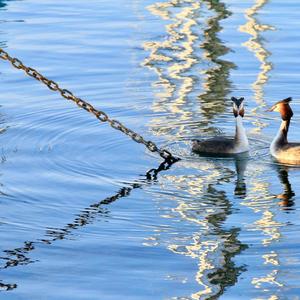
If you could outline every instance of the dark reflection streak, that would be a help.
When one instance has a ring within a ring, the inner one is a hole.
[[[205,57],[212,63],[212,67],[204,72],[205,78],[203,85],[205,92],[198,96],[201,106],[201,111],[204,118],[198,123],[201,127],[206,126],[208,130],[214,130],[211,126],[216,115],[224,113],[226,109],[226,102],[224,101],[230,91],[231,83],[229,79],[230,71],[236,67],[234,63],[219,58],[228,53],[230,49],[226,47],[218,36],[218,34],[222,29],[220,22],[230,16],[231,12],[227,10],[226,5],[220,1],[212,0],[204,0],[211,11],[215,11],[217,14],[207,20],[207,27],[204,31],[204,41],[200,47],[205,50]],[[248,247],[237,239],[241,228],[234,228],[227,230],[222,228],[222,224],[226,221],[227,217],[232,213],[231,209],[232,203],[227,199],[225,191],[218,191],[211,183],[204,197],[216,199],[215,206],[223,209],[207,217],[208,224],[212,225],[213,232],[212,236],[218,236],[218,240],[222,241],[221,252],[223,263],[216,266],[211,270],[208,270],[206,277],[210,284],[206,287],[216,287],[215,291],[200,292],[199,297],[205,299],[218,299],[225,291],[230,286],[235,285],[240,274],[245,270],[245,266],[237,267],[232,260],[232,258]],[[236,158],[235,162],[237,177],[235,189],[235,195],[240,198],[245,198],[246,194],[246,185],[244,179],[244,174],[248,160]]]
[[[3,0],[5,1],[1,0],[0,1],[0,9],[1,9],[7,5],[6,2],[10,0]]]
[[[231,83],[229,80],[230,70],[236,67],[234,63],[220,59],[219,57],[228,53],[230,49],[226,47],[218,36],[218,34],[222,29],[219,22],[227,18],[232,14],[227,9],[224,3],[214,0],[203,0],[208,5],[210,10],[216,12],[216,15],[208,19],[207,23],[207,27],[204,31],[204,41],[201,45],[201,48],[205,50],[205,55],[206,59],[213,63],[212,67],[205,71],[204,88],[205,92],[198,96],[201,103],[201,108],[202,114],[205,118],[199,123],[203,126],[211,123],[216,115],[225,112],[226,108],[226,103],[224,100],[230,91]]]
[[[198,294],[200,299],[217,299],[222,295],[223,295],[227,288],[236,284],[238,280],[239,275],[246,270],[246,266],[236,266],[232,259],[249,247],[238,240],[238,236],[241,229],[237,228],[226,229],[222,227],[227,218],[232,212],[232,202],[228,199],[225,191],[216,189],[215,186],[217,186],[223,182],[228,182],[229,178],[226,175],[217,182],[213,184],[209,184],[207,191],[203,196],[202,202],[215,201],[216,213],[209,214],[206,218],[207,222],[210,226],[210,231],[206,233],[207,237],[211,236],[211,240],[216,240],[212,237],[217,236],[220,242],[216,250],[215,248],[210,254],[213,256],[219,253],[219,257],[215,260],[220,262],[220,263],[207,270],[206,277],[209,283],[210,284],[206,286],[211,289]],[[244,175],[248,161],[248,157],[234,157],[236,172],[232,172],[229,177],[233,177],[236,173],[237,178],[236,182],[235,193],[239,198],[246,198],[246,185],[244,181]]]
[[[222,252],[223,264],[207,274],[208,279],[212,285],[218,286],[218,292],[206,299],[218,299],[225,291],[228,287],[236,284],[239,276],[242,272],[246,271],[246,267],[244,266],[237,267],[232,260],[232,258],[239,254],[244,250],[248,248],[247,244],[243,244],[237,239],[241,228],[231,228],[230,230],[226,230],[221,227],[228,217],[232,212],[232,204],[227,198],[225,192],[216,190],[213,185],[209,185],[208,193],[218,200],[218,207],[222,207],[222,211],[216,214],[209,215],[207,219],[210,224],[214,225],[215,234],[224,239]],[[235,191],[235,195],[241,198],[246,198],[246,185],[244,181],[244,172],[245,172],[248,160],[247,158],[239,158],[238,156],[235,160],[236,173],[237,177]]]
[[[238,237],[240,230],[239,228],[234,228],[229,231],[230,232],[220,229],[219,234],[228,236],[224,242],[224,248],[222,251],[222,256],[224,259],[223,265],[215,269],[207,275],[209,280],[212,285],[217,285],[219,288],[218,292],[206,299],[218,299],[222,295],[223,295],[227,288],[236,284],[241,273],[245,272],[247,270],[245,266],[239,266],[238,268],[232,260],[235,256],[239,254],[243,251],[249,247],[245,244],[242,244],[238,239]]]
[[[234,286],[238,281],[239,276],[246,271],[246,265],[236,265],[233,258],[249,247],[238,239],[241,228],[236,226],[228,228],[226,225],[226,221],[233,211],[231,198],[229,198],[226,190],[220,189],[223,185],[227,186],[229,182],[233,181],[236,175],[236,190],[239,185],[239,197],[243,198],[246,197],[246,184],[244,181],[244,174],[248,160],[248,158],[234,158],[236,172],[217,163],[214,168],[221,177],[210,182],[210,178],[206,178],[209,182],[205,191],[202,191],[200,198],[197,193],[192,194],[197,197],[197,201],[190,203],[179,200],[179,207],[176,209],[184,219],[190,222],[194,222],[202,226],[188,239],[192,242],[187,245],[184,240],[183,244],[176,239],[168,248],[175,253],[198,259],[198,269],[195,278],[201,288],[186,299],[218,299],[230,286]]]
[[[5,269],[22,265],[26,265],[35,262],[25,255],[34,250],[36,245],[41,244],[45,244],[49,245],[58,240],[63,240],[75,230],[92,223],[99,214],[105,216],[108,212],[102,206],[108,205],[124,197],[128,197],[134,189],[141,188],[147,184],[150,184],[156,180],[158,173],[169,169],[178,160],[172,160],[168,159],[161,163],[158,168],[149,170],[142,178],[133,183],[120,189],[115,195],[106,198],[99,202],[92,204],[88,208],[83,209],[81,213],[77,215],[73,222],[68,224],[62,228],[52,228],[46,231],[45,235],[47,238],[34,241],[25,241],[23,247],[2,251],[7,255],[0,258],[6,262],[4,266],[0,267],[0,269]],[[7,284],[0,282],[0,290],[8,291],[17,288],[17,284]]]
[[[288,174],[288,167],[280,165],[276,165],[279,179],[283,187],[283,193],[279,194],[276,196],[277,198],[282,200],[279,204],[284,208],[288,210],[289,209],[294,205],[294,198],[295,194],[289,181]]]
[[[242,158],[241,159],[237,158],[235,161],[236,170],[237,174],[237,177],[235,189],[235,195],[239,198],[244,199],[246,196],[247,191],[246,186],[245,179],[244,181],[244,176],[248,161],[248,159]]]

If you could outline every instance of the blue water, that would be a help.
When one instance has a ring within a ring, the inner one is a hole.
[[[270,158],[268,147],[279,126],[280,120],[276,113],[266,113],[266,109],[280,99],[292,96],[294,115],[289,134],[290,140],[299,140],[300,107],[299,86],[300,65],[298,54],[300,36],[298,14],[300,4],[295,1],[175,0],[156,2],[152,0],[105,1],[0,0],[0,46],[16,57],[132,129],[183,159],[166,170],[159,172],[155,180],[146,180],[147,170],[160,167],[161,158],[76,106],[1,60],[0,65],[0,241],[0,299],[18,300],[171,299],[299,299],[300,292],[299,195],[300,169],[279,165]],[[231,96],[246,97],[245,125],[251,142],[249,157],[240,159],[199,157],[191,153],[191,139],[219,135],[233,135],[234,121],[229,100]]]

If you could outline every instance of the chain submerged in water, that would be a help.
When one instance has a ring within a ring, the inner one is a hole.
[[[120,122],[116,120],[110,118],[105,112],[95,109],[92,105],[85,101],[80,98],[76,97],[72,92],[66,89],[62,89],[56,82],[45,77],[43,75],[33,68],[25,66],[19,59],[10,56],[7,52],[0,48],[0,59],[6,60],[10,62],[14,68],[25,71],[24,72],[28,75],[41,82],[45,84],[50,90],[59,92],[61,96],[68,100],[71,100],[77,104],[81,108],[93,114],[99,121],[104,122],[108,122],[113,128],[122,132],[127,135],[133,140],[138,143],[144,144],[150,152],[157,152],[164,159],[171,162],[175,162],[180,159],[171,154],[168,150],[159,148],[155,143],[151,141],[147,141],[140,135],[132,130],[127,128]]]

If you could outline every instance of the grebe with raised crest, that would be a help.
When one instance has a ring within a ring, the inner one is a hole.
[[[248,140],[245,129],[243,125],[244,110],[244,106],[243,104],[244,98],[238,98],[232,97],[231,99],[233,103],[233,113],[236,120],[236,130],[234,138],[217,137],[207,140],[201,141],[197,140],[193,140],[192,151],[200,154],[213,155],[228,155],[244,153],[249,151],[249,145]]]
[[[275,111],[281,113],[282,122],[277,134],[273,140],[270,146],[270,152],[273,157],[277,159],[280,163],[295,164],[300,165],[300,143],[289,143],[287,138],[289,129],[290,121],[293,115],[293,112],[289,104],[293,98],[289,97],[274,104],[268,111]]]

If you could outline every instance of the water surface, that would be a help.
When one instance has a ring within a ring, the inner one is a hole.
[[[177,0],[157,2],[153,0],[100,1],[2,0],[0,4],[0,44],[4,49],[110,115],[159,145],[167,148],[183,159],[151,180],[145,175],[149,169],[160,169],[161,159],[121,133],[114,130],[30,78],[1,61],[0,132],[1,153],[0,188],[0,281],[1,299],[23,300],[32,299],[179,299],[246,299],[299,299],[300,290],[299,211],[299,183],[300,169],[279,165],[269,157],[268,147],[278,128],[280,120],[276,114],[266,114],[266,108],[282,98],[292,96],[294,115],[289,135],[291,140],[299,140],[300,106],[297,80],[300,70],[298,59],[299,22],[298,13],[300,5],[293,1]],[[191,154],[191,139],[234,134],[234,123],[229,100],[231,96],[246,97],[245,125],[251,142],[249,157],[231,158],[206,158]]]

